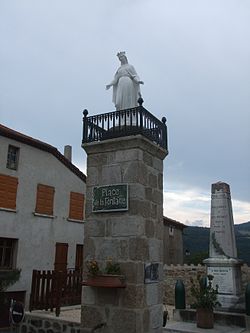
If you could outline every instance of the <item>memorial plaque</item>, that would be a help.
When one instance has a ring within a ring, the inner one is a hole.
[[[208,267],[207,272],[207,274],[213,275],[214,277],[212,284],[214,288],[215,288],[217,284],[219,288],[218,290],[219,294],[232,294],[234,290],[232,274],[232,268],[230,267]]]
[[[116,185],[111,185],[95,187],[93,189],[93,203],[92,210],[97,213],[100,212],[124,211],[128,211],[128,185],[126,184],[114,184]]]
[[[144,279],[145,284],[151,283],[155,283],[159,281],[159,263],[147,263],[149,264],[145,264]]]

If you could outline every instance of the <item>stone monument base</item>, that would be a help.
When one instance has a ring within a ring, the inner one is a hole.
[[[213,283],[213,287],[219,286],[218,293],[218,300],[221,304],[220,311],[239,311],[244,310],[244,297],[242,292],[241,281],[241,267],[243,263],[242,261],[234,258],[229,258],[222,256],[224,257],[210,258],[206,259],[202,262],[207,266],[207,274],[214,275]]]
[[[218,311],[237,312],[242,313],[244,312],[244,296],[242,295],[238,296],[230,295],[225,295],[219,294],[218,296],[218,300],[222,306],[217,308]]]
[[[217,324],[221,325],[225,325],[234,327],[236,326],[244,328],[247,327],[247,321],[249,316],[246,316],[246,315],[242,313],[232,312],[227,312],[219,310],[215,310],[214,313],[214,322]],[[173,312],[173,317],[174,321],[179,322],[196,322],[196,309],[174,309]]]

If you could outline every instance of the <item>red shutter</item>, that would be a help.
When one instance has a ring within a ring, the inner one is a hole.
[[[75,265],[75,269],[77,270],[81,270],[83,267],[83,245],[81,244],[77,244],[76,246],[76,250]]]
[[[63,271],[67,270],[67,264],[68,248],[68,244],[66,243],[56,243],[55,260],[54,265],[54,269],[58,271]]]
[[[55,190],[54,187],[46,185],[40,184],[38,184],[37,187],[37,192],[36,205],[35,212],[41,214],[49,215],[53,215],[54,195]]]
[[[16,198],[17,194],[18,178],[6,175],[0,175],[0,207],[15,210],[16,208]]]
[[[81,193],[71,192],[70,195],[70,202],[69,217],[70,219],[79,220],[83,220],[84,216],[83,214],[84,206],[84,195]]]

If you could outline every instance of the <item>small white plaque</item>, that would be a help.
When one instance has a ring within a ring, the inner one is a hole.
[[[233,287],[233,283],[232,268],[230,267],[208,267],[207,270],[207,274],[213,275],[213,279],[212,283],[214,288],[218,285],[218,290],[219,294],[232,294],[234,289]]]

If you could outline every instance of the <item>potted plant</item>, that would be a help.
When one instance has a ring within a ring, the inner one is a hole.
[[[87,279],[83,281],[83,285],[95,287],[110,288],[124,288],[126,287],[125,278],[121,273],[120,267],[119,263],[114,262],[112,261],[114,260],[110,259],[106,262],[106,266],[103,273],[102,271],[101,271],[98,264],[96,260],[91,260],[87,262],[87,268],[88,270],[87,275]]]
[[[215,307],[222,305],[217,301],[218,288],[217,284],[215,289],[212,286],[213,275],[208,275],[203,277],[197,276],[196,282],[191,278],[191,293],[195,301],[192,307],[196,308],[196,315],[197,327],[204,328],[213,328],[214,324],[214,315],[213,311]]]

